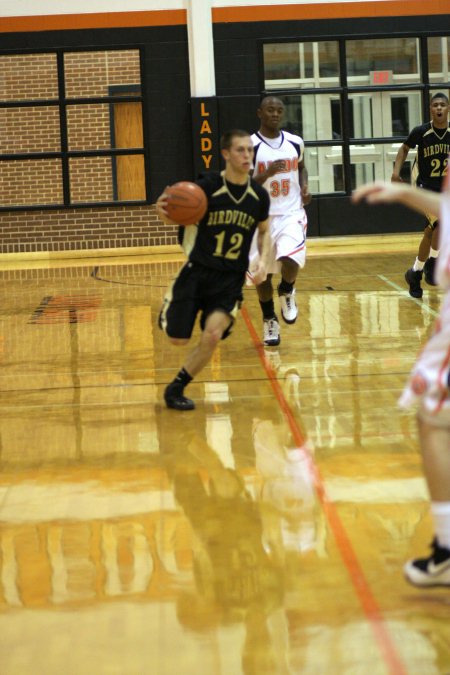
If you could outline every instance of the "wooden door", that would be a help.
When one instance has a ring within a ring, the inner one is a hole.
[[[116,157],[116,189],[118,201],[131,200],[146,200],[144,159],[144,155],[126,155]],[[143,148],[142,110],[142,105],[138,102],[126,102],[113,104],[115,145],[116,148]]]

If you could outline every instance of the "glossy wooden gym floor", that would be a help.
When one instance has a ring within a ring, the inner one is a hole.
[[[398,238],[357,238],[344,246],[311,242],[309,259],[297,282],[298,322],[283,327],[280,348],[261,347],[261,322],[255,289],[246,287],[244,308],[231,338],[222,343],[212,363],[188,389],[198,408],[189,414],[167,410],[161,402],[163,389],[179,368],[184,352],[171,346],[157,327],[157,315],[166,286],[181,264],[181,255],[29,262],[0,262],[3,297],[0,319],[1,397],[0,476],[0,671],[2,675],[365,675],[450,673],[450,594],[446,589],[418,590],[403,581],[402,566],[409,557],[427,553],[432,533],[413,414],[400,414],[395,404],[412,364],[437,315],[441,291],[426,286],[422,302],[409,297],[402,275],[412,262],[420,234]]]

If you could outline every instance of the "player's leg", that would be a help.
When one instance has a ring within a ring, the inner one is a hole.
[[[443,502],[450,502],[450,426],[436,426],[419,418],[418,422],[419,432],[419,437],[422,449],[424,471],[430,495],[432,501]],[[449,522],[449,538],[448,543],[450,549],[450,519]]]
[[[412,583],[419,586],[432,586],[439,585],[450,586],[450,424],[446,426],[437,426],[418,416],[419,436],[422,450],[423,466],[431,501],[431,512],[435,534],[432,544],[432,554],[427,558],[415,559],[408,562],[405,566],[404,570],[406,578]]]
[[[256,286],[259,302],[263,316],[263,343],[267,346],[277,346],[280,342],[280,329],[278,319],[274,308],[272,274],[268,274],[266,280],[260,284]]]
[[[423,290],[421,286],[421,282],[423,274],[423,270],[426,260],[428,259],[431,246],[432,231],[427,223],[427,225],[424,230],[422,238],[419,247],[417,256],[412,267],[407,270],[405,274],[405,279],[409,286],[409,293],[412,297],[421,299],[423,295]]]
[[[195,306],[195,317],[201,311],[200,321],[201,333],[198,343],[185,359],[183,366],[178,375],[165,391],[165,399],[168,407],[180,410],[192,410],[195,406],[194,402],[184,396],[184,389],[189,383],[204,367],[209,361],[219,341],[226,338],[230,333],[242,301],[242,287],[246,276],[241,272],[225,274],[221,271],[206,268],[192,264],[191,287],[178,290],[178,296],[184,295],[187,305],[190,298],[194,298]],[[177,334],[182,337],[186,336]]]
[[[295,323],[298,313],[295,297],[295,284],[299,267],[297,263],[294,259],[287,257],[280,258],[281,268],[281,280],[278,286],[278,293],[280,301],[281,313],[284,321],[289,324]]]
[[[164,396],[167,406],[174,409],[185,411],[195,409],[195,403],[184,395],[184,389],[192,380],[205,366],[210,360],[214,351],[225,332],[230,328],[233,320],[226,312],[218,310],[212,313],[207,317],[204,328],[196,345],[187,355],[183,365],[176,377],[168,386],[165,391]]]
[[[414,263],[413,268],[415,271],[422,270],[427,259],[428,259],[431,246],[432,236],[432,230],[428,223],[424,230],[422,239],[419,246],[417,257]]]
[[[435,271],[436,263],[439,253],[439,224],[437,220],[430,222],[430,227],[432,231],[430,251],[429,252],[429,256],[424,265],[424,270],[425,281],[430,285],[437,285],[435,281]]]
[[[166,292],[159,318],[159,325],[174,346],[184,346],[189,342],[199,309],[199,303],[197,296],[198,272],[194,267],[186,264],[180,271],[178,276]],[[183,410],[193,409],[194,403],[184,397],[183,390],[192,379],[192,375],[183,366],[164,391],[164,398],[168,407]]]
[[[292,324],[296,321],[298,313],[295,297],[295,285],[299,268],[304,268],[306,257],[306,231],[307,225],[306,214],[303,210],[280,218],[277,229],[274,233],[277,260],[280,264],[281,280],[278,289],[282,318],[287,324]]]
[[[207,316],[204,328],[197,344],[191,352],[187,356],[185,360],[184,367],[193,377],[199,373],[207,364],[210,360],[218,344],[226,332],[231,328],[233,321],[229,314],[221,310],[216,310]]]
[[[433,519],[435,536],[432,545],[433,550],[432,555],[426,558],[409,561],[405,567],[406,578],[414,584],[420,586],[444,585],[450,587],[450,371],[448,359],[450,340],[450,292],[444,296],[440,314],[435,331],[421,351],[399,403],[407,406],[418,401],[420,407],[418,417],[418,430],[423,462],[423,467],[431,501],[431,514]]]
[[[279,265],[276,260],[275,253],[275,248],[273,244],[272,231],[274,218],[270,218],[271,249],[267,265],[268,274],[266,280],[260,284],[256,286],[260,306],[263,317],[263,343],[267,346],[277,346],[280,342],[280,329],[278,319],[274,307],[272,277],[274,273],[278,272]],[[250,250],[249,261],[249,269],[248,278],[252,278],[251,273],[259,260],[259,255],[257,245],[257,233],[255,233]]]
[[[435,285],[434,280],[434,275],[435,259],[439,253],[438,234],[435,230],[437,229],[438,221],[434,216],[427,215],[428,223],[424,230],[422,238],[419,246],[418,253],[413,265],[405,274],[405,279],[409,286],[409,292],[412,297],[420,299],[423,295],[423,290],[421,286],[422,275],[425,273],[425,279],[429,285]]]
[[[163,330],[173,344],[178,345],[184,344],[190,340],[199,307],[199,302],[197,298],[197,287],[199,282],[197,270],[190,264],[185,264],[181,269],[166,291],[163,301],[158,320],[159,329]]]

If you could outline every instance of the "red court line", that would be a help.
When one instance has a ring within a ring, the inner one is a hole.
[[[336,508],[327,496],[323,479],[318,468],[314,462],[312,457],[308,452],[309,462],[309,469],[312,476],[317,494],[341,555],[350,577],[351,582],[375,636],[389,672],[393,675],[408,675],[387,628],[381,611],[373,595]],[[297,446],[304,449],[307,438],[305,431],[298,424],[283,393],[282,389],[274,371],[264,358],[264,348],[255,330],[247,309],[243,307],[241,312],[256,350],[268,377],[276,398],[285,417]]]

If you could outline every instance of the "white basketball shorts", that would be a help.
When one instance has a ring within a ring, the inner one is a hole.
[[[285,215],[274,215],[269,218],[270,234],[272,244],[268,267],[268,273],[278,273],[281,267],[280,258],[289,257],[297,263],[301,269],[304,267],[306,259],[306,244],[307,218],[305,210],[302,209],[298,212]],[[249,267],[250,277],[259,257],[257,246],[257,231],[253,239],[249,256]]]

